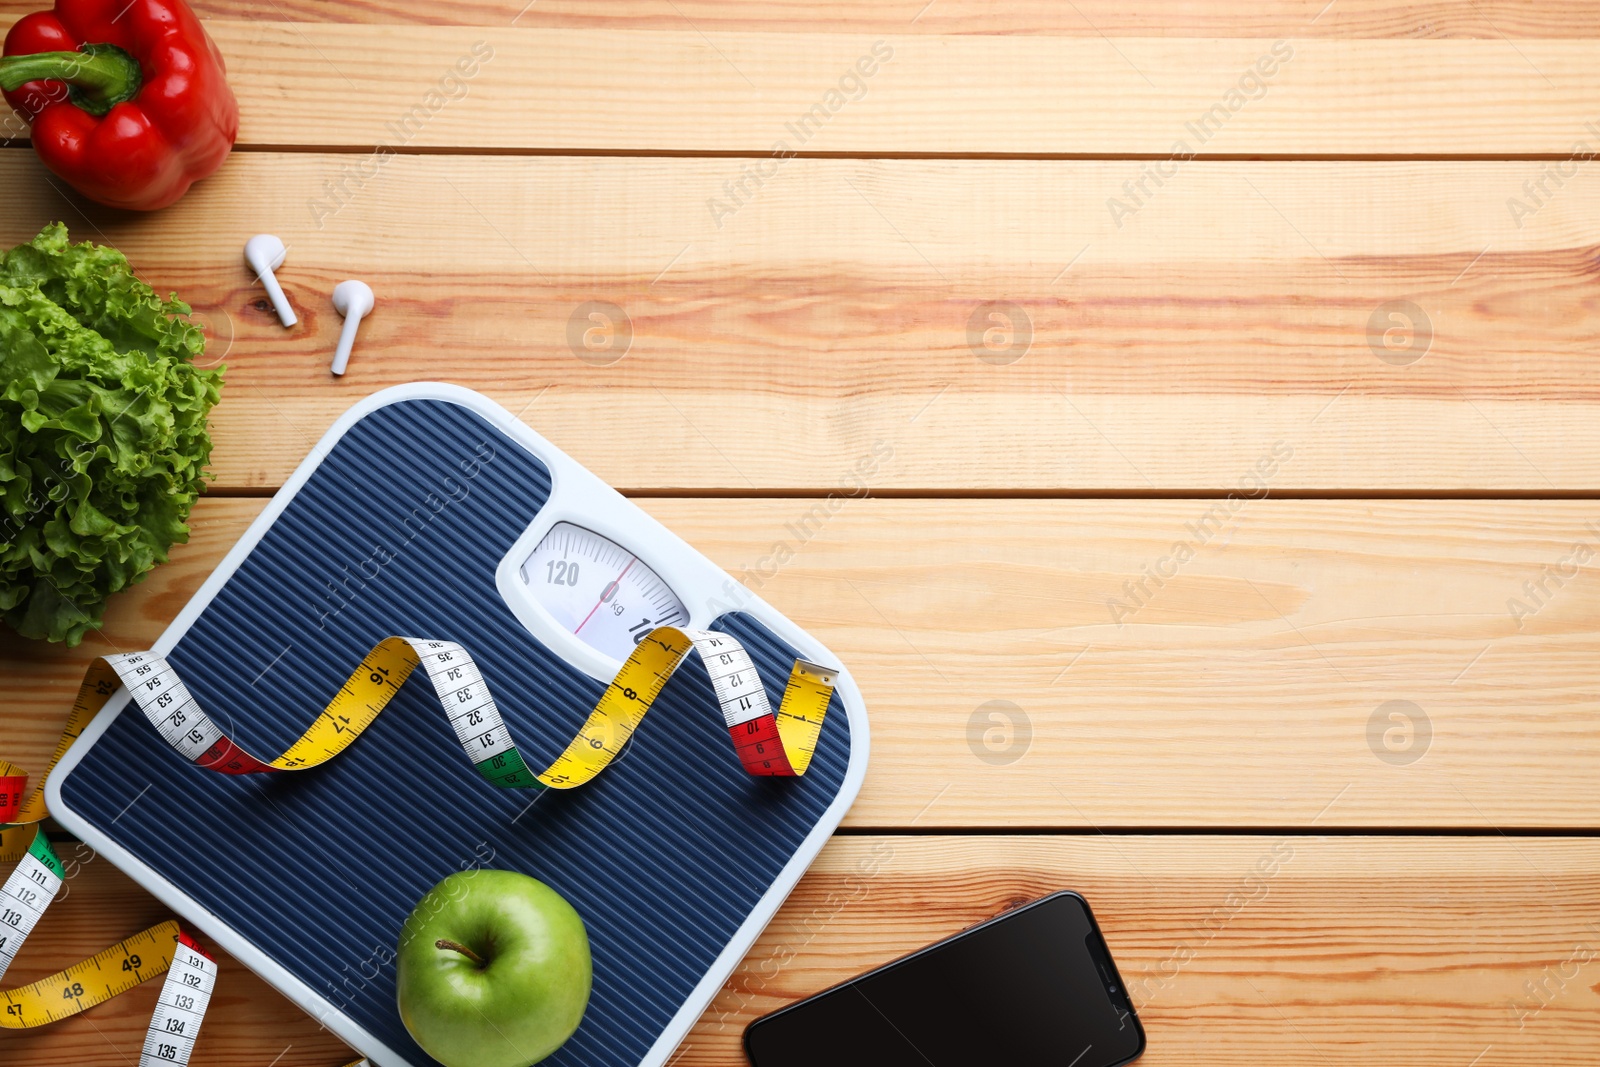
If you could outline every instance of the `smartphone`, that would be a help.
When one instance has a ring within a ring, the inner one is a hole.
[[[744,1035],[747,1056],[754,1067],[868,1067],[1003,1064],[1015,1067],[1118,1067],[1139,1057],[1145,1049],[1145,1035],[1086,900],[1066,890],[1039,899],[751,1023]]]

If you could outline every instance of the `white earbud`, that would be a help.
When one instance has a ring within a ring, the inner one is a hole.
[[[332,373],[337,376],[344,375],[361,319],[372,311],[375,305],[375,297],[371,288],[364,282],[357,280],[347,280],[338,284],[332,294],[332,301],[335,308],[345,318],[336,354],[331,367]]]
[[[286,248],[277,236],[262,234],[250,238],[245,247],[245,257],[248,264],[262,282],[284,327],[290,327],[296,324],[297,316],[276,279],[273,272],[282,266],[286,255]]]

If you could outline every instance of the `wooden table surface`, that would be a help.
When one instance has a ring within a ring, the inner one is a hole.
[[[1600,587],[1591,571],[1600,555],[1600,235],[1600,0],[1228,0],[1132,4],[1116,0],[200,0],[244,109],[239,149],[221,173],[156,217],[122,215],[67,198],[21,142],[0,150],[0,241],[19,243],[51,219],[125,250],[146,279],[193,302],[229,372],[215,422],[214,484],[171,563],[113,603],[105,630],[71,651],[0,638],[0,754],[42,768],[88,660],[153,641],[337,413],[376,388],[435,377],[488,392],[834,648],[857,675],[873,719],[873,766],[846,824],[685,1044],[677,1065],[735,1065],[749,1018],[1032,897],[1068,886],[1091,898],[1147,1025],[1151,1067],[1241,1064],[1593,1065],[1600,1056]],[[342,1045],[230,958],[195,1064],[337,1067]],[[64,841],[70,887],[7,978],[27,982],[162,917],[162,907],[86,849]],[[134,1062],[156,990],[152,984],[63,1024],[0,1041],[7,1066]],[[281,235],[300,327],[281,330],[240,256],[252,232]],[[368,279],[380,298],[344,380],[326,373],[339,321],[326,296],[346,276]],[[35,0],[0,0],[1,27]]]

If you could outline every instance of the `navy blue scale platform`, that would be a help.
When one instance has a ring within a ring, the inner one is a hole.
[[[138,712],[102,715],[49,782],[52,812],[79,836],[383,1067],[433,1063],[408,1036],[397,1014],[393,954],[403,920],[430,887],[452,872],[477,865],[525,872],[555,887],[584,917],[594,953],[593,997],[578,1033],[546,1063],[559,1067],[663,1063],[843,815],[864,773],[866,726],[855,685],[843,671],[812,765],[803,779],[754,779],[740,768],[705,674],[691,657],[668,684],[620,760],[589,785],[571,792],[502,790],[485,783],[465,758],[420,671],[357,742],[331,763],[306,772],[235,777],[198,770],[169,748]],[[578,524],[593,506],[667,558],[691,561],[662,571],[705,626],[735,635],[751,653],[775,708],[796,655],[837,666],[838,661],[767,605],[750,597],[735,610],[711,611],[732,586],[722,572],[488,400],[452,386],[410,386],[375,396],[342,419],[158,645],[216,724],[255,755],[270,759],[288,747],[374,643],[392,634],[460,641],[479,663],[510,730],[531,766],[545,766],[577,731],[605,685],[535,637],[496,587],[496,570],[549,507]]]

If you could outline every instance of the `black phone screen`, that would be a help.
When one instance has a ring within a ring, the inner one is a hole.
[[[1056,893],[755,1022],[745,1032],[746,1049],[754,1067],[885,1067],[893,1064],[963,1067],[973,1064],[1006,1064],[1012,1067],[1116,1067],[1137,1057],[1144,1049],[1144,1035],[1086,903],[1074,893]]]

